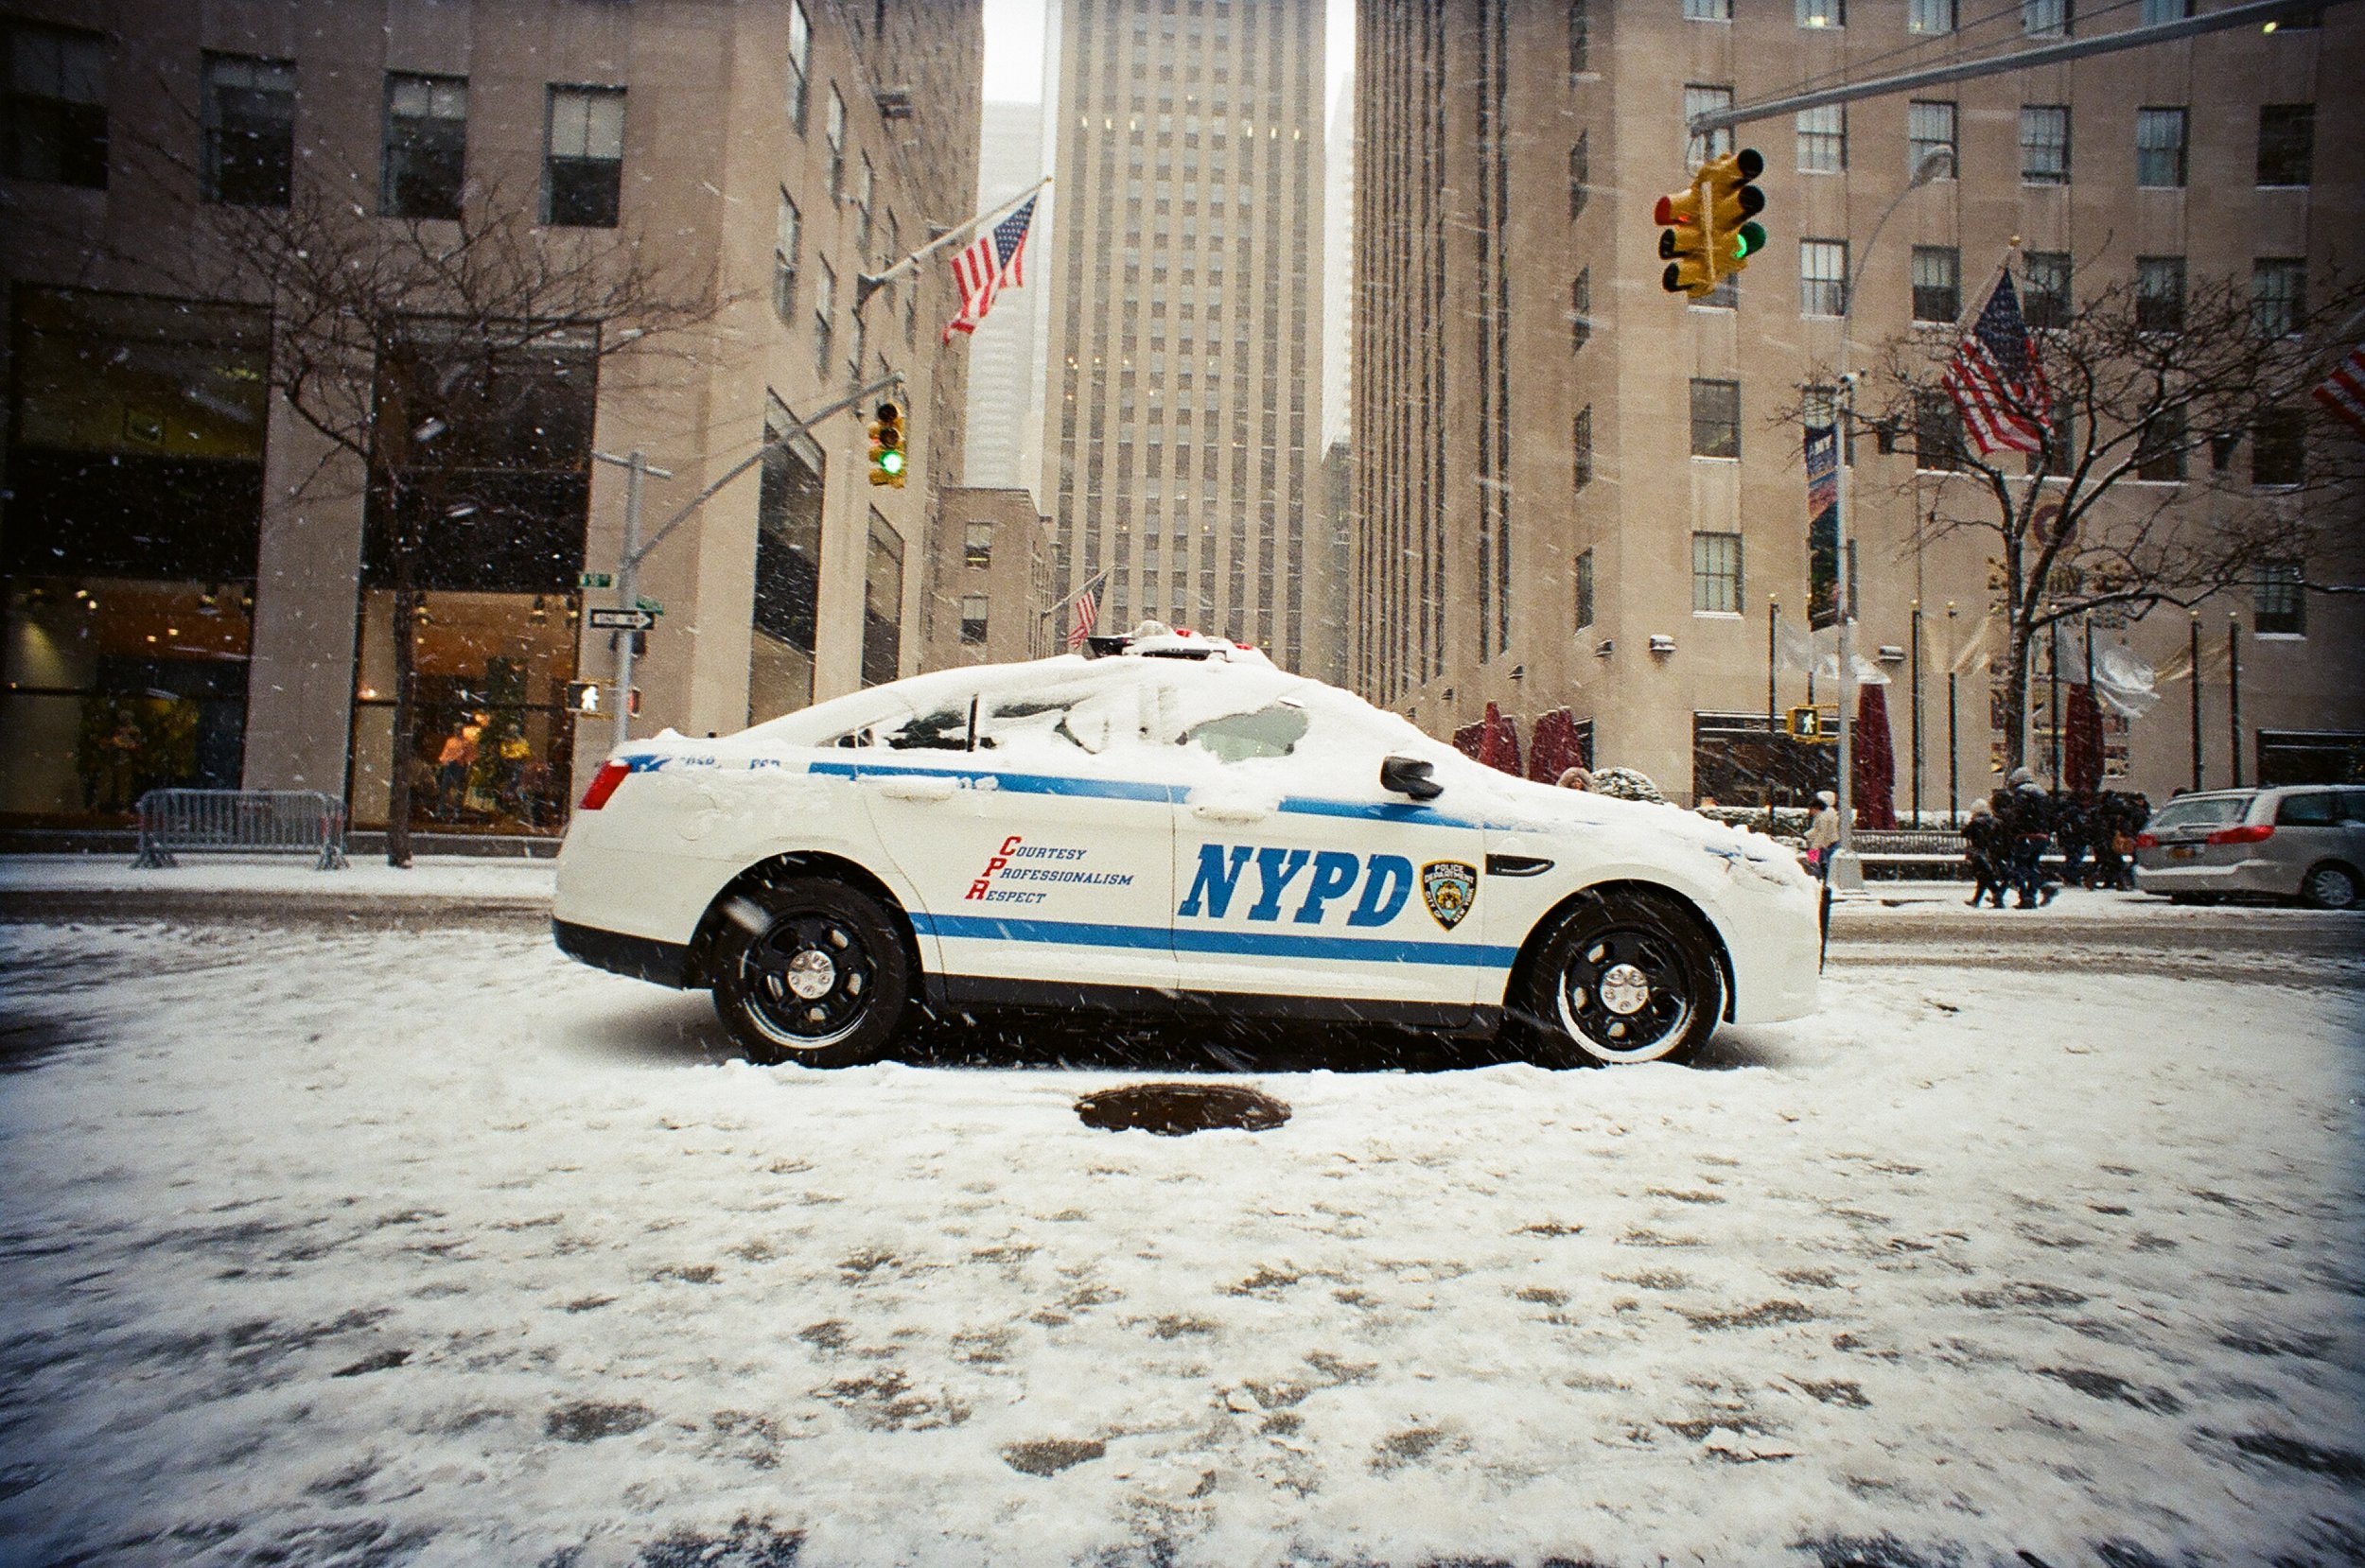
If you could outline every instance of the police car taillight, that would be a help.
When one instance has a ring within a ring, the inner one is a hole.
[[[623,762],[608,761],[600,768],[582,800],[580,810],[596,810],[602,809],[631,770]]]

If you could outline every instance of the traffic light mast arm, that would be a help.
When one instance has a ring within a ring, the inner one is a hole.
[[[636,568],[669,535],[729,483],[761,462],[773,444],[767,442],[706,487],[674,514],[653,536],[631,552],[627,565]],[[801,433],[826,418],[891,387],[901,386],[903,377],[898,372],[879,378],[801,418],[791,412],[794,433]]]
[[[2224,10],[2127,29],[2121,32],[2041,45],[1986,60],[1931,67],[1752,104],[1739,105],[1705,112],[1687,120],[1687,131],[1693,136],[1833,104],[1840,104],[2182,39],[2215,31],[2261,25],[2323,9],[2347,0],[2251,0]]]

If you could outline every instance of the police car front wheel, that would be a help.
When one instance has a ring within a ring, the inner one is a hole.
[[[1527,974],[1523,1014],[1530,1022],[1535,1054],[1546,1065],[1566,1067],[1588,1061],[1614,1064],[1675,1058],[1691,1053],[1712,1034],[1723,1010],[1723,979],[1707,937],[1694,917],[1669,900],[1644,892],[1612,890],[1580,901],[1546,941]]]
[[[713,999],[720,1018],[752,1062],[767,1065],[792,1061],[816,1067],[850,1066],[872,1060],[885,1052],[905,1012],[911,986],[910,961],[893,916],[867,894],[828,879],[796,878],[752,884],[733,894],[711,967]]]

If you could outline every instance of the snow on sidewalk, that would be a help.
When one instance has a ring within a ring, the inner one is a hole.
[[[419,856],[407,871],[389,867],[382,858],[354,857],[346,869],[317,871],[307,856],[249,857],[184,853],[173,868],[138,869],[123,855],[0,855],[0,895],[14,892],[122,893],[146,891],[250,893],[364,898],[434,897],[550,901],[554,881],[553,861],[464,856]]]
[[[728,1063],[704,1002],[578,968],[526,935],[20,928],[0,930],[10,1031],[33,1042],[0,1093],[9,1309],[0,1376],[9,1394],[0,1558],[222,1562],[788,1561],[799,1564],[1572,1560],[1876,1561],[2114,1560],[2329,1560],[2365,1542],[2357,994],[2202,981],[1893,968],[1831,977],[1819,1019],[1723,1034],[1706,1068],[1248,1074],[1294,1108],[1279,1130],[1169,1139],[1082,1127],[1076,1097],[1146,1073],[887,1066],[831,1074]]]

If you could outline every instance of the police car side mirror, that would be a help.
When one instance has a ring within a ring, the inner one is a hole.
[[[1383,759],[1380,769],[1380,783],[1385,790],[1408,795],[1418,801],[1431,800],[1443,793],[1443,787],[1432,779],[1433,765],[1429,761],[1396,756],[1391,756]]]

